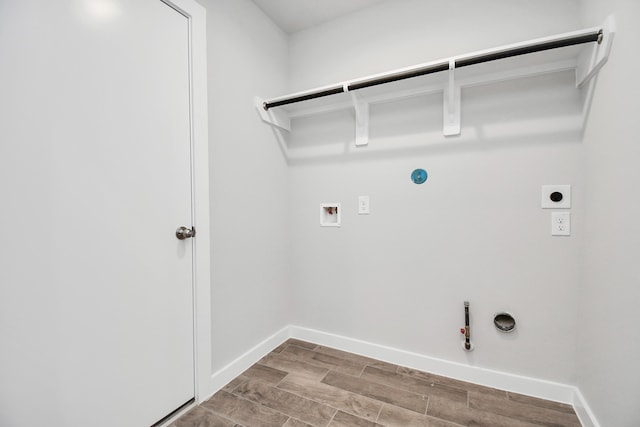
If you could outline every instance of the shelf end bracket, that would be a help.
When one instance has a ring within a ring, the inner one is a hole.
[[[443,128],[443,134],[446,136],[453,136],[461,134],[461,86],[455,82],[455,59],[449,60],[448,82],[444,89],[443,110],[444,121]]]
[[[349,92],[354,106],[355,116],[355,146],[363,146],[368,144],[369,134],[369,103],[361,100],[357,96],[354,92]]]
[[[259,97],[254,97],[254,103],[255,107],[261,119],[265,122],[271,125],[287,131],[291,131],[291,122],[289,117],[285,112],[280,110],[276,108],[270,108],[269,110],[265,110],[264,106],[265,100]]]
[[[601,41],[593,45],[592,49],[586,49],[579,55],[576,70],[576,87],[581,88],[595,76],[608,60],[615,34],[615,19],[613,15],[609,15],[601,27]]]

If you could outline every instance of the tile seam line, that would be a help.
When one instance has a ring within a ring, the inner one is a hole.
[[[234,393],[228,393],[230,394],[237,398],[268,409],[284,416],[288,418],[291,418],[291,416],[271,407],[255,401],[248,399],[243,396],[238,395]]]
[[[293,391],[282,388],[281,389],[279,385],[274,387],[279,389],[279,390],[287,392],[297,396],[336,410],[336,411],[332,417],[333,418],[337,412],[341,411],[354,416],[364,419],[368,420],[368,418],[362,416],[346,410],[334,407],[333,404],[329,404],[321,402],[312,398],[307,397],[299,394]],[[336,389],[347,393],[351,395],[357,396],[371,401],[371,403],[384,403],[361,394],[356,393],[318,381],[320,383],[328,387],[331,387]],[[378,416],[381,410],[381,408],[378,412]],[[283,379],[281,382],[285,380]]]
[[[387,405],[388,404],[383,402],[380,406],[378,413],[374,422],[378,423],[380,416],[385,405]]]
[[[459,391],[469,393],[469,389],[459,388],[454,386],[443,384],[438,384],[433,381],[429,381],[425,379],[414,376],[413,375],[400,372],[393,372],[394,374],[399,375],[406,378],[411,378],[418,381],[426,383],[431,387],[437,386],[438,387],[442,387]],[[370,366],[366,366],[381,371],[385,372],[385,370],[378,368],[374,366]],[[425,371],[418,371],[420,372],[424,372],[428,374],[432,373]],[[382,384],[376,381],[371,381],[380,384]],[[426,394],[424,396],[428,397],[430,395]],[[405,389],[399,389],[403,390],[410,391]],[[390,386],[390,387],[397,388],[397,387]],[[435,374],[431,375],[439,376]]]
[[[335,410],[329,422],[335,417],[335,414],[341,410],[325,403],[320,402],[311,398],[304,396],[292,391],[281,388],[277,385],[269,384],[259,379],[253,379],[253,381],[258,382],[264,385],[295,396],[310,402],[316,404]],[[290,418],[293,418],[298,421],[305,422],[301,420],[272,407],[243,397],[232,393],[233,395],[256,404],[260,405],[278,412]],[[285,377],[277,384],[279,384],[287,378]]]
[[[405,389],[400,388],[386,384],[376,381],[370,381],[371,382],[375,384],[382,385],[393,389],[396,390],[410,393],[423,398],[427,398],[427,399],[431,396],[428,394],[419,393]],[[368,381],[366,378],[359,377],[355,377],[355,378],[359,378],[365,381]],[[452,387],[450,387],[460,391],[464,391],[468,393],[466,390],[459,389]],[[451,400],[453,399],[448,399]]]

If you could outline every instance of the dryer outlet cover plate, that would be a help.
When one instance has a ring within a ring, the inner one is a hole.
[[[541,207],[544,209],[571,209],[571,185],[543,185],[541,195]]]

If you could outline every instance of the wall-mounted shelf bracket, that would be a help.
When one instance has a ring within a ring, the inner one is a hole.
[[[291,131],[291,122],[289,116],[284,112],[276,109],[272,109],[266,110],[264,107],[264,102],[266,101],[259,97],[254,97],[254,103],[260,117],[263,121],[267,123],[288,131]]]
[[[611,50],[615,27],[614,17],[610,16],[601,27],[584,29],[487,49],[417,65],[291,94],[268,100],[255,97],[255,105],[263,121],[284,130],[290,131],[292,118],[301,117],[339,110],[353,110],[355,114],[355,146],[368,145],[370,119],[368,107],[372,104],[438,92],[443,93],[443,135],[448,136],[461,135],[461,90],[471,86],[482,85],[554,72],[575,70],[576,86],[580,88],[590,82],[606,62]],[[591,97],[586,97],[585,106],[587,111]]]
[[[615,33],[615,18],[611,14],[605,21],[601,28],[602,33],[598,43],[593,45],[590,49],[586,49],[582,51],[578,58],[576,70],[576,87],[581,88],[595,76],[604,65],[609,57]]]
[[[443,115],[444,119],[443,128],[443,132],[445,136],[450,136],[459,135],[461,132],[461,86],[455,82],[455,60],[449,60],[448,82],[445,86],[443,94]]]
[[[355,145],[360,146],[367,145],[369,137],[369,103],[361,100],[354,92],[349,92],[353,103],[355,114]]]

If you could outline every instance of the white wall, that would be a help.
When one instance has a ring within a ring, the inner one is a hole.
[[[610,187],[617,185],[614,195],[633,195],[639,172],[634,163],[639,152],[629,126],[638,107],[633,77],[638,6],[631,1],[495,1],[481,6],[472,1],[446,2],[433,11],[425,1],[398,0],[292,35],[289,40],[248,1],[201,0],[208,9],[211,133],[213,257],[213,370],[218,369],[284,325],[290,323],[484,367],[579,385],[603,426],[630,426],[638,424],[636,385],[640,379],[632,358],[639,348],[633,331],[638,272],[635,262],[638,202],[630,196],[616,202],[614,222],[609,219]],[[436,94],[372,107],[370,146],[353,150],[353,118],[340,112],[296,121],[289,146],[291,159],[289,171],[271,130],[259,121],[250,103],[252,95],[272,96],[483,48],[599,24],[611,10],[618,14],[619,32],[612,56],[601,75],[583,145],[576,122],[580,109],[580,93],[571,88],[571,76],[565,73],[470,89],[463,93],[463,136],[443,139],[441,103]],[[573,237],[549,237],[549,212],[539,209],[539,185],[550,183],[573,184]],[[475,351],[467,355],[460,350],[458,328],[462,323],[462,300],[471,300]],[[343,202],[343,228],[334,229],[318,227],[318,203],[328,201]],[[494,310],[511,310],[518,319],[518,332],[507,336],[496,333],[489,324]],[[430,180],[421,187],[409,183],[409,172],[417,166],[429,170]],[[357,195],[371,195],[372,215],[356,216]]]
[[[586,178],[585,265],[580,297],[580,316],[577,360],[578,384],[602,426],[630,427],[640,425],[639,400],[640,369],[637,363],[640,346],[639,334],[636,326],[640,318],[636,305],[640,299],[640,265],[637,258],[640,248],[640,201],[638,195],[640,148],[636,126],[640,109],[640,84],[637,76],[640,63],[638,56],[640,3],[633,0],[590,0],[584,2],[584,25],[599,25],[609,14],[614,13],[617,23],[617,33],[609,61],[600,72],[584,141],[587,174]]]
[[[371,112],[371,137],[369,147],[353,149],[353,117],[343,111],[294,121],[289,148],[292,154],[290,188],[292,243],[292,283],[296,304],[294,324],[454,361],[544,379],[574,383],[575,337],[583,219],[583,173],[579,123],[580,97],[568,72],[464,90],[462,137],[443,138],[441,94],[373,106]],[[546,1],[440,2],[435,10],[431,2],[404,0],[382,4],[290,36],[291,91],[303,89],[476,50],[580,28],[577,1]],[[544,184],[573,184],[573,235],[568,238],[550,237],[550,212],[540,210],[540,186]],[[343,203],[343,227],[336,229],[318,227],[318,206],[322,201]],[[474,353],[466,354],[460,347],[464,300],[471,301]],[[517,317],[518,331],[510,335],[500,334],[492,326],[493,312],[507,309]],[[420,187],[410,183],[410,172],[418,166],[427,169],[431,178]],[[371,196],[371,216],[357,216],[357,195]]]
[[[212,255],[212,371],[216,371],[290,322],[290,303],[288,289],[287,246],[288,226],[285,220],[287,197],[286,186],[288,173],[285,161],[273,137],[272,131],[260,121],[253,105],[253,97],[259,93],[284,92],[287,79],[287,37],[250,0],[199,0],[207,9],[208,47],[209,133],[210,143]]]

